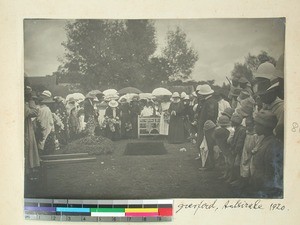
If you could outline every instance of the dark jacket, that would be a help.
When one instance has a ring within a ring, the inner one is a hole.
[[[235,130],[234,135],[232,139],[231,146],[231,152],[233,155],[237,155],[241,156],[242,154],[243,149],[246,136],[246,128],[243,126],[241,125],[235,128]]]
[[[84,122],[88,122],[88,121],[90,117],[90,116],[94,116],[95,114],[94,107],[90,100],[89,99],[85,99],[84,102]]]
[[[257,147],[257,151],[254,152],[251,164],[251,182],[255,187],[260,189],[269,188],[282,188],[283,174],[283,146],[281,142],[273,135],[264,138]]]
[[[105,112],[105,116],[110,117],[108,118],[113,118],[113,111],[111,107],[108,107]],[[116,117],[119,117],[120,119],[120,110],[117,106],[116,111]]]

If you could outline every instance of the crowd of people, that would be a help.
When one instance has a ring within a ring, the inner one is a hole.
[[[215,91],[208,84],[198,85],[193,93],[175,92],[170,95],[152,96],[141,97],[137,94],[119,96],[116,91],[112,93],[90,92],[82,100],[71,97],[67,99],[57,96],[53,97],[50,91],[45,90],[36,97],[30,87],[25,88],[25,162],[26,173],[30,178],[40,163],[39,155],[50,154],[72,141],[86,135],[101,135],[113,140],[138,138],[138,117],[160,117],[158,133],[167,137],[169,143],[174,144],[190,141],[194,143],[198,154],[196,158],[199,162],[200,170],[210,170],[218,167],[223,169],[221,178],[233,186],[271,193],[282,190],[283,170],[283,130],[284,126],[283,81],[283,56],[280,56],[275,69],[273,64],[266,62],[260,65],[255,74],[255,81],[249,81],[243,76],[232,78],[228,97],[219,91]]]

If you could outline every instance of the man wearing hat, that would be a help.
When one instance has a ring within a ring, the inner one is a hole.
[[[252,160],[250,167],[251,175],[251,184],[254,189],[258,191],[264,191],[264,194],[268,194],[272,197],[277,196],[282,196],[283,180],[283,146],[281,142],[273,135],[273,130],[277,124],[277,120],[276,115],[269,111],[265,110],[260,110],[254,119],[255,124],[254,128],[257,134],[258,135],[263,137],[257,146],[252,152],[253,155]]]
[[[220,117],[222,112],[227,108],[231,107],[230,106],[229,102],[224,99],[224,93],[223,95],[222,90],[218,90],[217,92],[216,90],[215,96],[216,100],[218,103],[218,117]]]
[[[173,101],[172,101],[168,110],[170,117],[169,127],[168,134],[168,139],[169,143],[178,144],[178,143],[182,143],[185,141],[184,122],[183,118],[184,108],[183,104],[180,99],[180,96],[178,92],[174,92],[172,95]]]
[[[238,80],[239,85],[242,90],[248,92],[251,96],[253,93],[250,82],[243,76]]]
[[[53,104],[54,103],[51,92],[47,90],[43,91],[39,99],[38,108],[39,111],[36,122],[37,126],[37,136],[36,134],[39,152],[43,154],[47,154],[52,153],[55,149],[55,132],[53,116],[51,111],[49,107],[48,106]]]
[[[274,115],[275,113],[278,122],[274,130],[274,133],[278,139],[284,142],[284,101],[280,99],[277,95],[278,95],[278,86],[274,85],[270,87],[265,91],[259,94],[259,96],[261,100],[264,104],[263,109],[268,110],[270,110]]]
[[[218,103],[213,96],[214,91],[211,88],[208,84],[203,84],[205,85],[199,85],[196,90],[197,92],[198,98],[202,100],[201,104],[198,104],[198,106],[195,113],[198,115],[197,122],[198,127],[197,138],[197,148],[200,148],[199,147],[202,142],[204,135],[203,131],[204,123],[208,120],[210,120],[215,123],[218,117]]]

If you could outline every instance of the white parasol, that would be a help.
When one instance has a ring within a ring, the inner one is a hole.
[[[162,87],[158,88],[157,88],[153,90],[152,95],[157,96],[171,96],[172,94],[170,91],[164,88],[160,88]]]

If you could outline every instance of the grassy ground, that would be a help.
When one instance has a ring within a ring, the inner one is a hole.
[[[112,155],[99,155],[96,162],[60,165],[53,167],[48,170],[48,187],[32,188],[26,193],[26,197],[68,198],[95,199],[131,199],[140,198],[144,199],[151,198],[208,198],[237,197],[228,184],[216,178],[220,175],[220,171],[199,171],[199,161],[195,161],[196,151],[194,146],[190,143],[175,145],[163,141],[168,154],[159,155],[128,156],[123,154],[128,140],[123,140],[115,142],[116,149]],[[184,152],[178,151],[181,147],[185,147],[188,151]],[[133,140],[136,142],[142,140]]]

